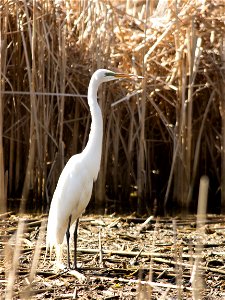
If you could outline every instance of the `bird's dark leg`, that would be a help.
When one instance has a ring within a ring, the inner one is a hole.
[[[67,231],[66,231],[67,247],[67,264],[69,270],[70,268],[70,251],[69,246],[70,232],[70,228],[72,215],[69,216]]]
[[[74,269],[77,269],[77,234],[78,228],[79,218],[77,218],[75,226],[74,235]]]

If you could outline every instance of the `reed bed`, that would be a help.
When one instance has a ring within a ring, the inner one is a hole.
[[[104,138],[102,162],[99,177],[94,189],[92,207],[110,212],[131,210],[140,213],[166,209],[175,204],[184,211],[197,206],[197,201],[199,178],[205,173],[209,178],[209,207],[214,212],[225,211],[225,138],[224,61],[225,7],[222,0],[204,1],[197,0],[169,1],[46,1],[42,0],[26,1],[2,0],[0,7],[1,44],[0,125],[0,204],[3,212],[7,206],[16,206],[16,199],[22,199],[23,208],[45,211],[49,204],[60,173],[68,158],[83,149],[87,142],[91,120],[86,99],[88,82],[92,73],[102,67],[145,76],[142,82],[115,82],[102,86],[99,92],[99,98],[104,120]]]

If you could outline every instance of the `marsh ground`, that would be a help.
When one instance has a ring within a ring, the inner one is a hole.
[[[19,217],[13,213],[0,217],[0,239],[1,253],[0,276],[0,291],[2,299],[6,299],[6,293],[7,285],[13,290],[13,299],[124,299],[191,299],[198,296],[202,299],[223,299],[225,295],[225,270],[224,266],[225,254],[225,216],[207,215],[206,224],[196,230],[196,217],[192,216],[185,218],[151,218],[146,226],[142,226],[146,218],[137,218],[131,215],[127,216],[101,216],[93,215],[83,216],[80,222],[78,246],[78,258],[79,270],[87,279],[81,283],[72,273],[62,269],[56,273],[48,255],[44,265],[45,243],[41,240],[40,256],[37,266],[35,265],[34,252],[38,253],[37,243],[40,232],[41,221],[46,220],[46,215],[23,215],[22,219],[26,225],[21,240],[21,251],[18,255],[18,268],[13,261],[13,256],[16,252],[15,243]],[[193,291],[194,285],[190,283],[197,255],[199,255],[198,268],[197,292]],[[16,275],[10,287],[10,275],[6,276],[8,269],[8,274],[13,271],[13,266],[16,267]],[[36,273],[31,284],[30,283],[32,262]]]

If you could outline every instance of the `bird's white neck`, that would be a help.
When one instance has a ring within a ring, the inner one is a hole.
[[[102,148],[103,130],[103,120],[101,110],[97,101],[97,95],[98,85],[93,84],[92,80],[89,85],[88,92],[88,102],[91,114],[92,121],[91,126],[88,143],[83,151],[83,153],[87,159],[88,163],[88,168],[90,168],[90,173],[92,173],[94,181],[95,179],[96,181],[100,167],[101,159]]]

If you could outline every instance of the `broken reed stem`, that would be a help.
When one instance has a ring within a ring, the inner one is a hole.
[[[203,262],[202,261],[203,246],[202,241],[204,238],[204,232],[206,219],[207,205],[208,194],[209,180],[207,176],[202,176],[200,180],[199,195],[198,201],[197,218],[197,229],[196,229],[198,245],[196,245],[195,251],[197,256],[195,259],[194,265],[193,267],[190,281],[192,285],[193,290],[192,294],[194,300],[198,300],[202,298],[201,296],[201,292],[204,288],[204,279],[202,275],[202,272],[200,272],[200,267]]]
[[[198,200],[197,219],[197,229],[204,229],[204,227],[206,220],[208,197],[209,179],[207,176],[202,176],[200,180],[199,196]]]

